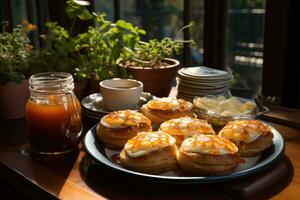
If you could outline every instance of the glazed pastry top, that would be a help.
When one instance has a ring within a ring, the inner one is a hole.
[[[138,111],[127,110],[123,110],[121,111],[116,111],[109,114],[105,116],[101,119],[101,124],[109,128],[124,128],[132,126],[139,126],[142,124],[146,124],[150,126],[151,125],[151,121],[141,113],[137,112]]]
[[[136,136],[129,140],[127,142],[124,147],[125,152],[131,157],[138,157],[147,154],[151,152],[165,147],[174,145],[176,141],[173,137],[165,133],[159,132],[140,132]]]
[[[265,134],[271,133],[271,129],[268,126],[257,120],[236,120],[231,122],[230,122],[220,131],[219,136],[222,137],[226,138],[237,143],[242,142],[246,143],[250,143],[254,141],[259,137],[262,135],[267,135]]]
[[[169,97],[165,97],[161,98],[157,98],[150,101],[146,104],[148,108],[155,110],[170,111],[179,111],[183,112],[184,111],[188,111],[192,109],[193,108],[193,104],[189,102],[182,99],[178,99]]]
[[[215,134],[215,132],[212,128],[210,124],[205,120],[195,118],[187,117],[180,117],[182,118],[172,119],[167,121],[162,124],[161,125],[159,130],[168,133],[172,135],[179,135],[190,136],[200,134]]]
[[[181,145],[180,150],[187,152],[199,153],[206,154],[217,155],[234,154],[238,152],[238,149],[236,145],[230,141],[224,138],[219,137],[216,135],[209,135],[199,134],[201,135],[196,135],[192,137],[185,139]]]

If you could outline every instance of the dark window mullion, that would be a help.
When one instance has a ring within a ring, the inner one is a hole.
[[[45,26],[47,20],[48,22],[48,10],[47,6],[48,2],[47,0],[36,0],[37,13],[38,25],[38,30],[40,35],[46,33],[46,28]],[[42,38],[39,38],[40,46],[42,47],[44,46],[44,42]]]
[[[36,7],[35,0],[26,0],[26,4],[27,16],[28,22],[33,24],[36,25],[37,25],[38,30],[33,32],[29,33],[29,36],[33,44],[34,48],[39,49],[40,47],[39,39],[40,28],[37,21],[36,12]]]
[[[224,69],[226,65],[226,52],[227,22],[228,0],[205,0],[204,11],[204,39],[203,37],[204,45],[204,65],[210,67]]]
[[[114,0],[114,20],[115,22],[120,19],[120,0]]]
[[[3,21],[7,21],[9,22],[8,31],[12,30],[13,25],[12,22],[13,21],[12,18],[12,12],[11,1],[9,0],[1,0],[0,3],[0,20]]]
[[[191,18],[190,11],[190,0],[184,0],[183,15],[183,24],[186,25],[190,22]],[[189,44],[184,44],[183,56],[183,67],[186,67],[191,66],[191,56]],[[189,40],[190,38],[190,33],[189,29],[185,29],[184,32],[184,40]]]
[[[298,10],[300,5],[298,0],[285,0],[281,1],[267,0],[266,3],[264,46],[263,81],[262,91],[265,96],[278,96],[282,97],[283,106],[290,107],[296,107],[300,108],[300,83],[299,79],[300,73],[298,49],[299,47],[299,31],[298,24],[299,14]]]
[[[65,28],[67,28],[67,19],[68,19],[65,13],[65,1],[57,0],[49,0],[48,3],[49,17],[49,21],[53,22],[57,22],[58,24],[59,25]]]
[[[277,96],[282,96],[283,68],[285,64],[285,58],[284,53],[286,46],[285,42],[287,26],[286,22],[287,12],[287,1],[271,1],[267,0],[266,3],[265,26],[264,41],[264,50],[263,61],[264,59],[263,68],[263,84],[262,91],[264,95]],[[279,16],[278,13],[282,13]],[[276,48],[273,46],[276,45]]]

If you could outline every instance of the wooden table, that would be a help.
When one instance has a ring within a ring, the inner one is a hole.
[[[75,152],[59,156],[42,156],[30,154],[25,134],[25,119],[18,120],[0,120],[0,195],[10,195],[11,199],[17,198],[46,199],[58,198],[61,199],[200,199],[230,199],[234,197],[243,198],[255,198],[294,199],[300,199],[300,130],[277,124],[271,124],[282,133],[286,141],[285,155],[281,161],[277,163],[272,167],[259,174],[236,181],[224,183],[214,184],[172,185],[168,184],[152,183],[125,177],[98,164],[88,155],[81,149]],[[277,169],[285,169],[284,174],[277,174]],[[263,181],[259,178],[266,176]]]

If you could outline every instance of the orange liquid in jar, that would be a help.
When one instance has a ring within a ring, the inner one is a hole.
[[[80,113],[81,111],[80,104],[76,97],[74,97],[76,102],[77,110],[73,105],[71,97],[65,103],[59,102],[57,97],[53,96],[47,104],[43,104],[34,102],[29,99],[26,105],[26,113],[27,131],[29,143],[32,148],[36,151],[43,153],[56,153],[65,152],[76,148],[80,141],[81,127],[81,117]]]

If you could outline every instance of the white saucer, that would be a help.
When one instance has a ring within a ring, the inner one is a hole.
[[[82,99],[81,104],[83,113],[88,116],[94,118],[102,117],[103,116],[113,111],[106,110],[104,106],[102,97],[100,93],[94,93]],[[142,95],[140,98],[140,102],[135,109],[135,110],[139,110],[143,104],[147,103],[151,98],[152,100],[152,95],[149,93],[142,93]]]

